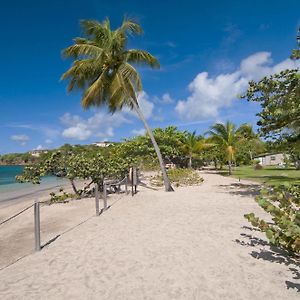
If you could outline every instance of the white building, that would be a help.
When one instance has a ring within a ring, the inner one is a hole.
[[[49,150],[41,149],[36,149],[28,152],[30,153],[30,154],[35,157],[39,157],[42,153],[47,153],[48,151]]]
[[[286,155],[282,153],[277,153],[271,154],[265,153],[267,154],[262,154],[258,156],[254,157],[254,159],[259,160],[259,164],[263,166],[278,165],[282,165],[284,164],[284,160],[286,156]]]
[[[101,142],[96,142],[92,144],[99,147],[107,147],[114,144],[115,143],[107,141],[103,141]]]

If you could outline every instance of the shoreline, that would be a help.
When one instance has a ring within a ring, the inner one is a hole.
[[[23,189],[13,190],[6,192],[2,193],[0,188],[0,220],[7,218],[6,214],[4,210],[5,208],[10,209],[10,208],[14,211],[19,209],[22,205],[30,202],[34,202],[35,200],[44,201],[50,199],[50,192],[58,193],[60,188],[63,188],[65,192],[73,193],[73,189],[69,180],[67,179],[59,179],[59,182],[55,181],[50,181],[44,182],[39,185],[35,185],[31,184],[31,186],[27,186]],[[85,180],[76,180],[75,183],[77,188],[83,188]]]

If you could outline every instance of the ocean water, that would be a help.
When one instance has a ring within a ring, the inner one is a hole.
[[[47,176],[41,179],[41,184],[23,183],[19,183],[15,181],[15,176],[22,173],[24,166],[0,166],[0,201],[12,200],[17,199],[24,198],[25,196],[53,188],[61,186],[67,182],[65,179],[60,178],[53,176]]]
[[[17,175],[21,173],[22,173],[24,167],[22,166],[0,166],[0,188],[4,185],[16,184],[15,177]]]

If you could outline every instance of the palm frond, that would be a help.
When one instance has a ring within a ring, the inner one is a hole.
[[[126,61],[130,63],[140,64],[152,66],[150,67],[154,68],[159,68],[160,66],[159,61],[152,55],[148,52],[143,50],[136,49],[132,49],[125,52]]]
[[[124,78],[130,80],[134,86],[136,91],[138,92],[142,90],[142,85],[140,77],[138,73],[134,67],[127,63],[123,63],[119,68],[119,71]]]
[[[61,80],[69,80],[68,91],[71,91],[76,88],[81,89],[82,89],[87,86],[95,80],[99,75],[102,72],[101,67],[101,62],[98,61],[94,59],[86,59],[84,60],[77,60],[73,62],[73,66],[66,72],[62,75]]]
[[[101,106],[106,104],[108,100],[107,95],[108,95],[107,90],[109,86],[109,78],[107,78],[107,76],[106,72],[102,72],[100,76],[90,85],[84,93],[82,98],[81,103],[84,109],[86,109],[90,107],[91,106]]]
[[[100,48],[96,46],[89,44],[75,44],[63,50],[63,53],[62,53],[65,58],[74,58],[76,59],[83,56],[92,57],[97,58],[95,57],[100,57],[103,53],[103,49]]]
[[[118,30],[126,34],[135,34],[139,35],[143,34],[143,31],[140,25],[135,20],[131,19],[126,19],[125,17],[122,24]]]

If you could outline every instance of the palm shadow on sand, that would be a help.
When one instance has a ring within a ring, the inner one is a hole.
[[[262,186],[258,184],[254,184],[234,183],[230,183],[232,184],[222,185],[218,185],[218,187],[220,187],[226,190],[229,194],[234,195],[236,195],[244,197],[255,197],[259,195],[261,187]]]

